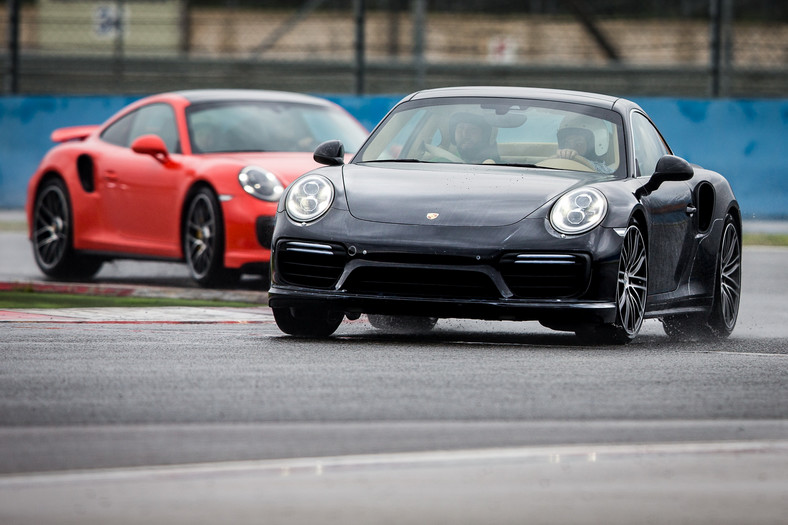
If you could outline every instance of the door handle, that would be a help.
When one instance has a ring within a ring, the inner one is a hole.
[[[116,189],[120,187],[119,178],[116,172],[111,170],[106,170],[103,174],[104,183],[106,188],[112,190]]]
[[[697,209],[697,208],[691,205],[691,204],[686,207],[686,214],[690,216],[690,217],[694,215],[696,213]]]

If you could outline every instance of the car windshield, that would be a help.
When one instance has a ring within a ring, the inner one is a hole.
[[[312,152],[318,144],[327,140],[337,139],[342,141],[348,153],[357,151],[367,134],[360,125],[345,113],[331,107],[298,103],[247,101],[227,101],[198,104],[189,107],[186,114],[192,148],[195,153],[209,153],[258,151],[267,152]]]
[[[375,131],[353,162],[415,162],[469,164],[497,164],[574,170],[624,177],[623,135],[620,116],[612,111],[578,104],[532,100],[492,98],[452,98],[448,99],[409,101],[398,106]]]

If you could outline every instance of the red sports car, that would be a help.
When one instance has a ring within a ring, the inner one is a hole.
[[[202,285],[230,284],[242,273],[259,273],[267,277],[272,232],[279,198],[285,187],[298,176],[317,166],[312,153],[317,144],[330,139],[341,139],[350,154],[364,141],[368,131],[342,108],[324,99],[293,93],[250,90],[195,90],[160,94],[141,99],[118,112],[104,124],[55,129],[51,139],[59,144],[47,153],[29,183],[26,210],[35,259],[42,272],[52,277],[76,279],[93,277],[105,261],[124,258],[185,261],[194,279]]]

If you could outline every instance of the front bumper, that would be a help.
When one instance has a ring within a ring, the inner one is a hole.
[[[359,314],[414,315],[447,318],[468,318],[494,320],[537,320],[550,325],[589,323],[611,323],[615,321],[616,307],[614,300],[619,256],[600,260],[587,253],[568,252],[562,253],[526,251],[497,253],[478,258],[461,255],[441,255],[395,251],[360,252],[351,245],[282,239],[276,242],[272,258],[272,286],[269,291],[269,306],[276,308],[318,308],[344,312],[349,315]]]
[[[225,242],[224,265],[229,268],[237,268],[252,273],[267,272],[271,255],[270,244],[276,218],[276,203],[263,202],[248,196],[242,196],[222,203],[222,208],[225,230]]]
[[[272,245],[269,305],[274,308],[317,308],[342,312],[351,316],[362,313],[496,320],[535,320],[555,326],[589,323],[614,323],[616,314],[615,295],[622,237],[615,229],[600,227],[580,236],[563,236],[551,230],[545,217],[524,220],[514,225],[483,228],[397,225],[360,221],[341,211],[335,211],[314,224],[300,225],[282,216],[277,222]]]
[[[549,325],[567,325],[587,323],[611,323],[615,321],[616,305],[611,301],[491,299],[468,299],[464,300],[416,297],[359,295],[340,291],[326,291],[310,290],[281,286],[271,286],[268,305],[273,308],[317,308],[340,312],[350,315],[365,313],[370,314],[400,315],[491,320],[539,321]]]

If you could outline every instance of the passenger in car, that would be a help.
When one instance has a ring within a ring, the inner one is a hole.
[[[615,171],[603,162],[597,150],[602,149],[606,151],[609,143],[608,133],[601,122],[597,123],[592,117],[579,115],[575,117],[567,117],[562,123],[558,131],[557,140],[558,144],[557,157],[572,160],[582,164],[600,173],[610,174]]]

